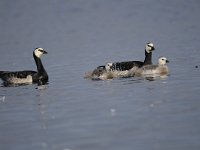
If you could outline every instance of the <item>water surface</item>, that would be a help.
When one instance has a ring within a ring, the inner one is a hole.
[[[36,69],[32,55],[32,51],[37,47],[43,47],[49,54],[42,57],[43,63],[50,77],[49,84],[44,86],[31,85],[12,87],[4,87],[1,81],[0,94],[0,149],[11,150],[100,150],[135,150],[178,150],[200,150],[200,103],[199,99],[200,81],[200,61],[199,56],[200,38],[199,1],[195,0],[189,1],[171,1],[154,0],[147,2],[143,0],[126,0],[122,1],[116,0],[85,0],[35,1],[20,0],[12,1],[1,0],[0,5],[0,31],[1,35],[0,39],[0,70],[15,70]],[[152,81],[141,78],[118,78],[106,81],[92,81],[83,78],[84,73],[108,62],[131,60],[143,60],[145,42],[152,41],[157,49],[153,54],[153,62],[157,63],[158,56],[166,56],[169,60],[170,76],[164,79],[158,78]]]

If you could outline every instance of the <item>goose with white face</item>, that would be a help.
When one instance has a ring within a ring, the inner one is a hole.
[[[43,54],[47,54],[47,52],[42,48],[36,48],[33,52],[33,56],[36,64],[37,70],[38,71],[34,71],[27,69],[29,70],[17,71],[0,71],[0,77],[3,81],[4,83],[9,84],[22,84],[37,83],[41,85],[42,84],[46,84],[48,81],[48,75],[43,66],[41,59],[40,59]]]
[[[47,53],[43,48],[36,48],[34,51],[34,55],[39,58],[42,58],[40,57],[44,54],[48,54]]]
[[[169,62],[166,57],[160,57],[158,60],[158,64],[156,65],[148,65],[144,66],[141,68],[140,68],[133,70],[133,74],[137,75],[135,76],[148,75],[150,78],[150,76],[154,77],[152,76],[167,75],[168,75],[169,72],[167,64]]]
[[[155,49],[154,44],[152,42],[148,42],[147,44],[146,42],[145,49],[145,58],[143,62],[141,61],[129,61],[115,62],[112,64],[113,66],[112,70],[123,71],[129,70],[133,68],[134,67],[140,68],[145,65],[151,65],[152,63],[152,53]]]

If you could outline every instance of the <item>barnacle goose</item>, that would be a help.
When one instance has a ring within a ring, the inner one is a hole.
[[[146,42],[145,51],[145,57],[144,62],[138,61],[128,61],[120,62],[116,62],[112,64],[113,66],[113,70],[123,71],[128,70],[129,70],[134,67],[138,67],[139,68],[143,66],[143,65],[147,65],[152,64],[152,51],[155,50],[154,44],[152,42],[148,42],[147,44]],[[97,69],[100,68],[105,68],[104,66],[101,66],[97,67]]]
[[[154,75],[152,76],[157,75],[167,75],[169,72],[168,66],[166,65],[169,61],[168,62],[167,58],[162,56],[162,58],[161,56],[158,60],[158,64],[156,65],[146,65],[140,68],[136,68],[131,71],[135,74],[135,76],[147,75],[148,76]]]
[[[111,78],[110,76],[110,72],[114,69],[112,69],[113,67],[112,63],[106,63],[106,65],[104,66],[100,66],[95,69],[91,72],[87,72],[85,75],[85,78],[98,79],[102,79]]]
[[[12,84],[24,84],[33,83],[44,84],[48,82],[48,77],[47,73],[44,68],[41,60],[41,56],[44,54],[47,54],[47,52],[41,48],[37,48],[33,51],[33,55],[37,68],[37,72],[35,71],[28,70],[12,72],[8,71],[0,71],[0,78],[5,82],[3,83]]]

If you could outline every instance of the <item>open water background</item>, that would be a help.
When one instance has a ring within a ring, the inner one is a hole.
[[[33,0],[8,0],[0,0],[0,70],[35,70],[35,65],[32,56],[32,51],[37,47],[43,47],[49,54],[42,57],[43,63],[50,77],[49,84],[45,86],[30,85],[15,87],[4,87],[1,81],[0,94],[0,150],[7,150],[123,150],[200,150],[200,100],[199,96],[200,88],[200,1],[196,0],[153,0],[149,1],[143,0],[60,0]],[[158,78],[152,81],[139,78],[114,79],[107,81],[93,81],[83,78],[84,73],[108,62],[131,60],[143,60],[145,43],[149,41],[153,42],[156,48],[153,54],[153,62],[157,63],[158,56],[166,56],[169,60],[170,76],[164,79]]]

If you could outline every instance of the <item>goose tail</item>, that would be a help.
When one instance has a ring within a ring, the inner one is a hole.
[[[6,71],[0,71],[0,78],[2,78],[2,77],[5,72]]]

